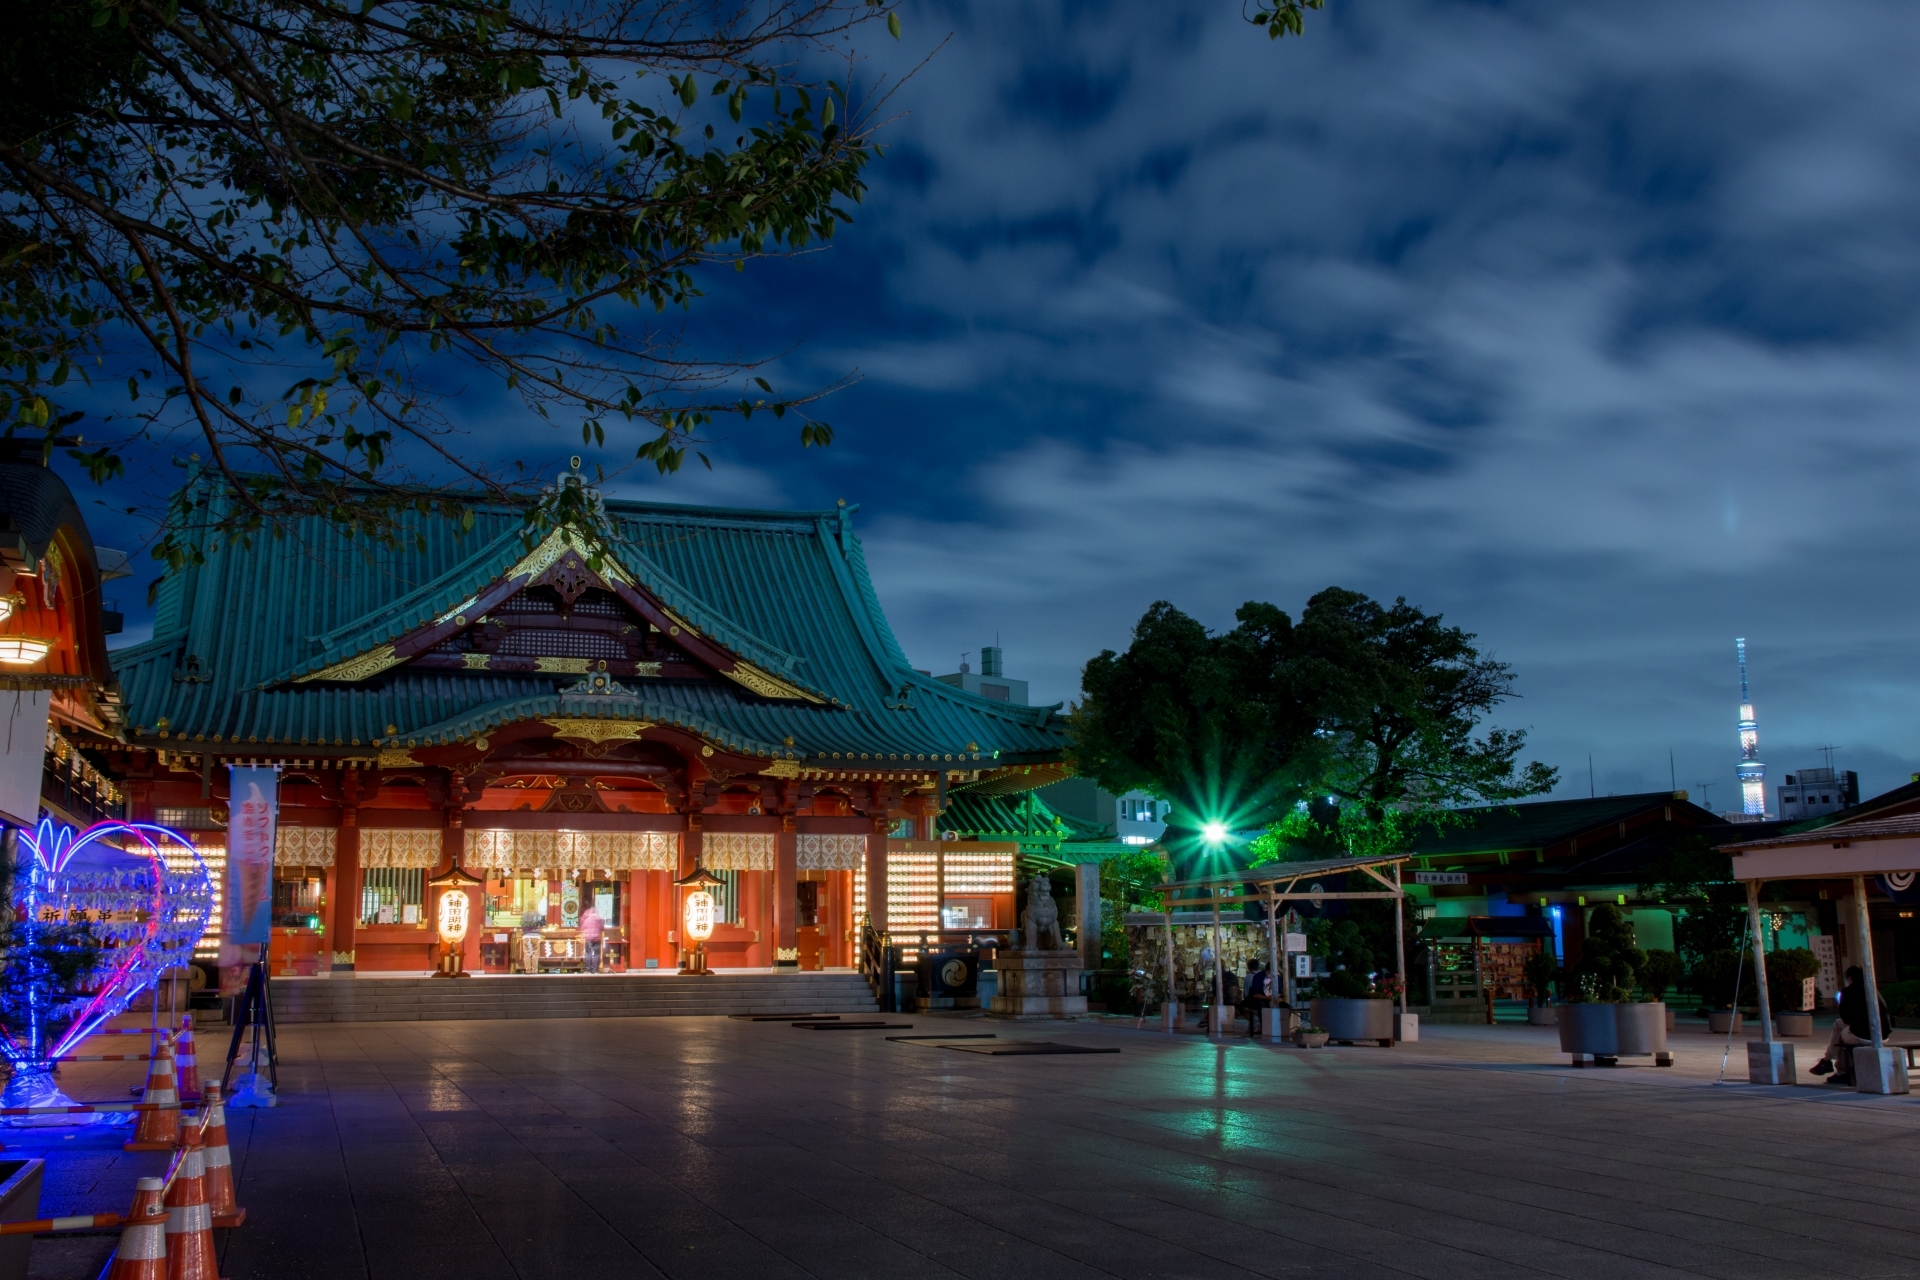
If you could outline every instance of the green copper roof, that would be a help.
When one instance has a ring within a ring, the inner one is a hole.
[[[149,735],[164,724],[170,736],[247,742],[372,744],[376,739],[455,740],[516,720],[554,716],[644,719],[680,725],[748,754],[812,759],[872,755],[871,768],[923,759],[982,765],[1058,758],[1065,725],[1050,709],[1009,706],[967,694],[912,671],[879,606],[847,508],[820,512],[771,512],[608,500],[612,533],[604,548],[635,582],[720,647],[821,702],[762,697],[728,680],[628,679],[628,696],[568,693],[579,676],[416,670],[403,663],[354,683],[300,679],[354,659],[455,611],[482,589],[503,579],[529,551],[519,511],[480,503],[467,534],[437,515],[411,515],[396,548],[372,545],[315,519],[243,546],[224,536],[201,539],[205,562],[169,575],[159,587],[153,639],[112,655],[126,694],[126,721]],[[179,509],[203,524],[225,493],[203,480],[181,492]]]

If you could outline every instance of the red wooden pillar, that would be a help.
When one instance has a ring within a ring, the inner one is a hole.
[[[688,815],[688,830],[682,835],[677,879],[692,874],[694,868],[703,865],[703,834],[700,828],[700,815],[694,813]],[[684,892],[674,889],[667,907],[675,946],[673,961],[676,968],[681,964],[681,956],[691,950],[691,942],[683,936]]]
[[[887,907],[887,824],[884,818],[876,818],[870,833],[866,837],[866,889],[867,911],[877,933],[885,934],[888,928]],[[860,924],[856,920],[854,926],[857,930]]]
[[[793,818],[783,819],[783,828],[776,836],[775,863],[772,894],[774,964],[780,968],[798,968],[796,925],[797,834],[794,830]]]
[[[648,873],[640,870],[628,870],[625,890],[623,894],[621,928],[626,941],[627,969],[643,969],[648,951],[644,931],[646,916],[647,885]]]
[[[357,824],[357,809],[343,805],[341,812],[341,825],[337,835],[335,872],[336,892],[333,915],[333,929],[329,944],[333,954],[332,971],[354,971],[355,965],[353,957],[361,896],[360,831]]]

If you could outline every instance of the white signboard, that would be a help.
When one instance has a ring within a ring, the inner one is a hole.
[[[45,690],[0,691],[0,709],[4,709],[4,723],[0,725],[0,816],[17,825],[33,827],[38,819],[43,767],[46,750],[50,692]]]
[[[1291,953],[1305,952],[1307,948],[1307,938],[1305,934],[1296,932],[1289,932],[1284,935],[1284,951]]]
[[[1467,872],[1447,872],[1415,871],[1414,882],[1418,885],[1465,885],[1469,883]]]

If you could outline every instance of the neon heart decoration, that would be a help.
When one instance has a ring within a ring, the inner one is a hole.
[[[99,822],[76,834],[71,828],[44,819],[33,833],[18,832],[12,950],[21,961],[5,981],[6,1007],[0,1030],[0,1049],[14,1066],[15,1078],[47,1075],[61,1057],[156,983],[165,971],[187,964],[211,917],[214,887],[204,860],[185,835],[151,823]],[[61,951],[66,928],[83,925],[99,950],[95,964],[66,984],[57,981],[47,955]]]

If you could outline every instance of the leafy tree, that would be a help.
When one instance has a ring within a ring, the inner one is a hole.
[[[1523,964],[1523,974],[1533,1003],[1543,1007],[1550,1002],[1553,984],[1560,979],[1561,971],[1552,953],[1544,948],[1533,951]]]
[[[828,444],[832,430],[805,412],[814,395],[782,395],[744,366],[689,358],[649,316],[697,297],[697,271],[822,243],[849,214],[875,149],[868,110],[841,81],[805,79],[809,55],[846,53],[863,22],[898,23],[883,0],[775,0],[749,7],[699,0],[589,0],[558,6],[524,0],[45,0],[13,7],[0,51],[9,90],[0,121],[0,419],[46,448],[111,386],[126,385],[127,409],[71,454],[99,480],[122,472],[128,449],[182,430],[238,495],[228,521],[244,532],[314,513],[379,539],[393,536],[397,511],[421,503],[417,479],[453,477],[503,497],[521,493],[514,473],[494,471],[452,442],[446,399],[465,390],[507,392],[537,415],[580,425],[583,442],[604,444],[610,427],[638,431],[637,458],[674,471],[718,414],[795,416],[802,446]],[[195,538],[173,529],[155,553],[175,563],[194,554]]]
[[[1493,728],[1476,737],[1478,726],[1497,704],[1513,696],[1513,669],[1480,651],[1473,635],[1398,599],[1388,607],[1358,592],[1331,587],[1311,597],[1295,631],[1294,685],[1319,691],[1319,725],[1327,747],[1325,770],[1316,781],[1316,790],[1337,799],[1341,843],[1354,856],[1389,854],[1405,848],[1416,828],[1446,824],[1458,807],[1512,800],[1551,790],[1558,771],[1539,762],[1519,763],[1526,733]]]
[[[1675,949],[1688,969],[1696,968],[1709,954],[1722,951],[1737,952],[1741,946],[1745,923],[1744,889],[1733,880],[1729,856],[1715,848],[1706,836],[1694,835],[1679,838],[1649,863],[1638,890],[1643,898],[1679,909],[1674,922]]]
[[[1818,976],[1820,965],[1812,951],[1806,948],[1784,948],[1767,954],[1766,961],[1768,989],[1771,1011],[1775,1013],[1798,1011],[1803,1008],[1804,982]]]
[[[1646,953],[1637,947],[1631,927],[1614,904],[1600,904],[1591,914],[1578,968],[1583,995],[1586,999],[1603,1002],[1618,1002],[1628,999],[1628,989],[1637,984],[1639,972],[1646,962]]]
[[[1086,698],[1071,716],[1072,757],[1079,772],[1115,794],[1142,788],[1169,801],[1167,847],[1178,875],[1220,853],[1202,835],[1211,823],[1235,830],[1264,828],[1289,813],[1318,769],[1312,698],[1292,683],[1292,619],[1273,605],[1250,602],[1237,610],[1235,629],[1217,636],[1165,601],[1153,604],[1134,629],[1132,645],[1123,653],[1106,650],[1086,664],[1081,682]]]
[[[1646,960],[1639,973],[1644,996],[1650,1001],[1664,1001],[1668,990],[1680,980],[1684,966],[1675,951],[1663,949],[1649,949],[1646,953]]]

